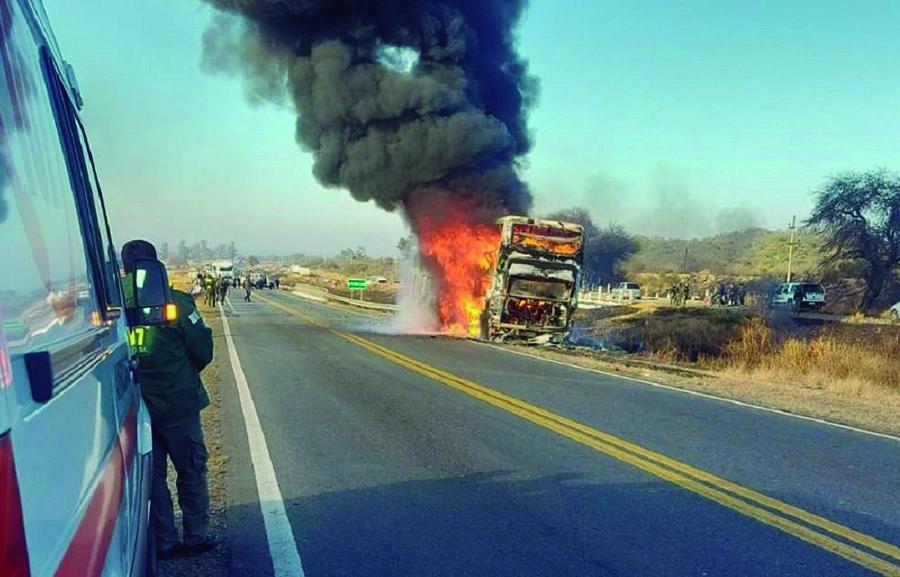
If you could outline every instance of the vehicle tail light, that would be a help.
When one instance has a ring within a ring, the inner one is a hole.
[[[0,437],[0,574],[4,577],[30,577],[30,572],[27,547],[25,537],[23,516],[14,463],[12,446],[9,434]]]

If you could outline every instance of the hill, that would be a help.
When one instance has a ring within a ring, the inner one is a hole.
[[[624,264],[624,270],[628,273],[654,272],[659,273],[708,271],[718,275],[735,275],[754,276],[783,275],[787,267],[790,231],[753,228],[699,239],[670,239],[655,237],[638,236],[639,251]],[[800,276],[808,275],[819,266],[821,257],[822,237],[816,233],[800,229],[796,233],[793,270]]]

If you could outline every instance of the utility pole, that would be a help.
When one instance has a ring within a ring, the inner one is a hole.
[[[682,271],[683,273],[687,273],[688,250],[688,246],[686,241],[685,244],[683,254],[683,260]]]
[[[786,282],[790,283],[792,276],[792,263],[793,253],[795,242],[796,219],[796,215],[793,215],[790,227],[790,238],[789,249],[788,262],[787,275]]]

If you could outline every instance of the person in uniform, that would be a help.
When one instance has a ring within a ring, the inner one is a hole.
[[[143,399],[151,416],[153,457],[151,504],[151,523],[155,536],[157,557],[161,559],[202,553],[214,549],[218,543],[217,538],[208,532],[209,502],[207,479],[207,453],[199,412],[211,403],[199,372],[211,362],[213,355],[212,332],[205,324],[190,294],[177,290],[171,290],[171,298],[177,309],[177,320],[166,326],[137,327],[145,333],[135,351],[138,362],[137,371]],[[135,259],[156,259],[156,248],[147,241],[133,240],[124,245],[121,252],[126,276],[133,273]],[[176,471],[178,499],[183,515],[183,542],[179,542],[174,516],[172,499],[166,482],[170,459]]]
[[[224,305],[226,296],[228,291],[229,285],[228,279],[224,278],[220,279],[219,286],[218,294],[219,298],[219,302]]]
[[[215,291],[214,281],[213,276],[207,273],[204,279],[205,297],[205,301],[206,305],[212,307]]]

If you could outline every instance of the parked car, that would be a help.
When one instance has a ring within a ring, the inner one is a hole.
[[[621,282],[618,286],[612,289],[611,295],[613,299],[624,300],[636,300],[642,297],[640,284],[633,282]]]
[[[788,308],[794,312],[798,312],[808,310],[819,310],[825,305],[826,299],[826,292],[824,287],[820,283],[804,282],[790,283],[784,283],[779,286],[773,294],[771,300],[771,306],[776,307]]]
[[[165,270],[158,261],[145,261],[129,279],[129,307],[125,306],[122,283],[101,193],[79,113],[81,102],[72,68],[62,59],[39,0],[0,2],[0,200],[6,210],[0,210],[0,265],[3,289],[0,293],[0,576],[104,575],[109,577],[153,575],[155,562],[148,525],[152,446],[149,417],[133,373],[131,339],[143,339],[143,326],[162,324],[172,313]],[[158,301],[145,298],[151,288],[159,297]]]
[[[890,309],[890,317],[893,323],[900,323],[900,301],[896,302]]]

